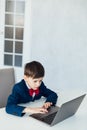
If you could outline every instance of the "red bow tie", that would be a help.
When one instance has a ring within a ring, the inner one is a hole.
[[[29,90],[30,97],[31,96],[33,96],[34,92],[36,96],[37,95],[39,94],[39,89],[36,90],[30,89]]]

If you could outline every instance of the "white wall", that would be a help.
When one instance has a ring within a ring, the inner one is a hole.
[[[32,31],[31,52],[31,60],[38,60],[44,65],[46,72],[45,78],[44,80],[46,84],[47,85],[52,88],[65,89],[70,88],[75,89],[77,88],[87,90],[87,0],[32,0],[31,5],[31,11],[32,25],[31,23]]]
[[[37,60],[41,62],[44,66],[46,71],[46,74],[44,80],[45,83],[48,87],[58,89],[77,89],[75,88],[82,90],[82,89],[87,91],[87,35],[87,0],[26,0],[26,16],[25,22],[26,26],[25,33],[25,43],[24,51],[25,55],[23,57],[23,61],[24,63],[33,60]],[[3,36],[4,25],[3,24],[4,14],[1,13],[4,12],[4,2],[0,1],[0,5],[1,5],[0,9],[1,14],[0,12],[2,18],[0,22],[0,61],[3,61],[3,42],[4,41]],[[16,77],[18,81],[23,77],[23,67],[18,70],[16,68]],[[2,66],[2,62],[0,62],[0,66]],[[28,51],[29,49],[29,53],[27,53]]]
[[[3,38],[4,32],[4,23],[3,25],[4,21],[4,15],[2,14],[4,14],[5,6],[5,2],[4,1],[6,0],[3,0],[3,2],[0,0],[0,67],[3,66],[3,56],[4,58],[3,54],[4,46],[3,47],[4,41],[3,43],[4,39],[4,36]],[[3,12],[4,13],[2,13],[2,12]]]

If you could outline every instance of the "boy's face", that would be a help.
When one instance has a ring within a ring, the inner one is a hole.
[[[41,83],[42,83],[43,77],[38,78],[34,78],[25,76],[25,78],[24,78],[27,83],[29,86],[31,88],[35,90],[39,87],[40,87]]]

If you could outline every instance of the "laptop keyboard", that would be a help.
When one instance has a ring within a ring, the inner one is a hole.
[[[55,112],[51,114],[42,118],[41,120],[49,124],[51,124],[51,123],[53,120],[57,112]]]

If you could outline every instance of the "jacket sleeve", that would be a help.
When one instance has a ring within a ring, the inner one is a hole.
[[[46,96],[46,101],[44,102],[52,102],[54,106],[56,104],[58,96],[57,93],[52,90],[47,88],[42,81],[42,94],[45,98]]]
[[[22,113],[22,111],[26,108],[22,106],[19,106],[18,103],[20,103],[20,95],[19,94],[16,86],[14,86],[12,92],[12,93],[8,98],[7,104],[6,107],[6,111],[8,114],[17,115],[15,116],[20,116],[20,117],[24,115],[26,113]]]

